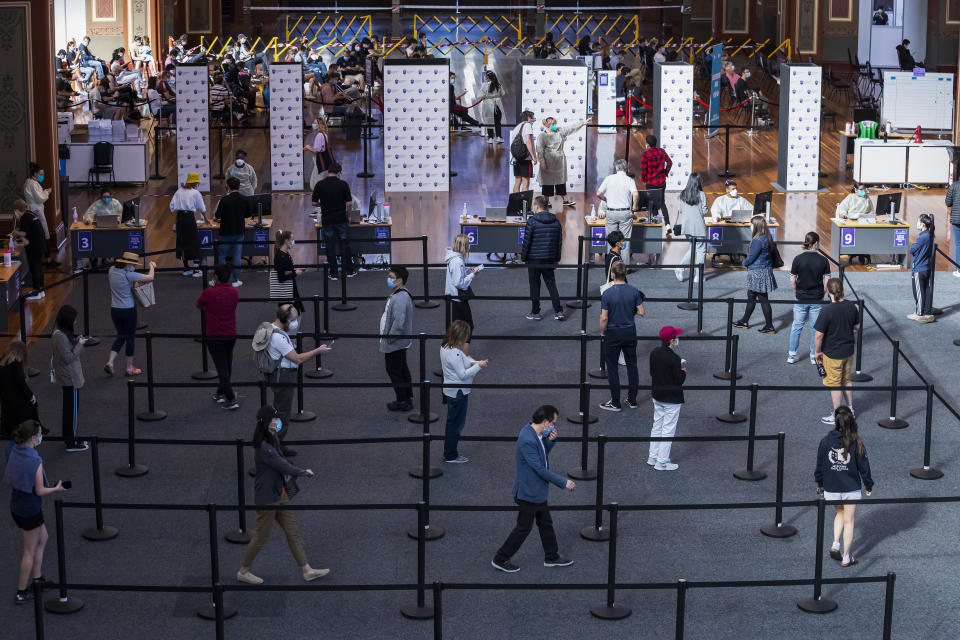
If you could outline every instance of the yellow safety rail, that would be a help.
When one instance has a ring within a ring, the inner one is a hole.
[[[769,37],[767,40],[766,40],[761,44],[754,48],[754,54],[758,54],[770,41]]]
[[[792,55],[791,44],[790,39],[786,39],[775,49],[767,55],[772,56],[786,46],[787,56],[788,60],[792,59]]]
[[[752,39],[748,38],[748,39],[730,54],[728,55],[731,57],[735,56],[738,53],[743,49],[743,47],[752,42]]]

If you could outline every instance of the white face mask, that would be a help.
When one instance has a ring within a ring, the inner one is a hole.
[[[923,230],[922,224],[918,221],[916,225],[918,232],[922,232]]]
[[[290,322],[288,332],[291,333],[296,333],[299,331],[300,321],[299,317]]]
[[[738,196],[738,192],[736,188],[735,188],[731,190],[728,195],[732,198],[736,198]]]
[[[679,338],[675,338],[674,341],[673,348],[675,349],[679,344]]]
[[[236,159],[235,163],[237,167],[243,167],[245,163],[245,160],[243,159],[237,158],[239,159]]]

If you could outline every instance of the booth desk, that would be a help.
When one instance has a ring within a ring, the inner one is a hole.
[[[752,222],[733,222],[727,221],[713,222],[711,217],[706,219],[707,232],[707,253],[732,255],[737,254],[747,254],[752,238]],[[780,224],[772,218],[768,223],[769,230],[774,241],[776,242]]]
[[[910,225],[899,221],[895,224],[880,222],[869,223],[858,220],[841,220],[833,219],[831,230],[831,256],[838,261],[842,255],[867,255],[874,254],[902,256],[908,254],[910,241],[909,237]]]
[[[4,267],[0,262],[0,293],[3,313],[0,316],[0,331],[6,331],[8,328],[8,316],[17,302],[20,296],[23,277],[26,273],[25,262],[21,260],[13,262],[11,267]]]
[[[490,222],[482,221],[478,218],[468,218],[460,220],[460,233],[465,235],[469,238],[470,246],[469,252],[484,253],[499,253],[508,254],[521,252],[526,227],[526,223],[522,217],[516,216],[506,217],[506,222]]]
[[[657,255],[662,253],[663,243],[663,222],[639,222],[635,220],[633,224],[632,236],[629,242],[630,254],[646,254]],[[591,220],[587,219],[587,225],[592,239],[588,253],[608,253],[609,245],[605,240],[606,236],[605,223],[604,219]]]
[[[855,144],[855,140],[859,138],[858,133],[850,133],[842,130],[837,132],[842,138],[839,148],[839,167],[841,171],[845,171],[848,166],[847,156],[854,154]],[[914,137],[914,133],[890,133],[887,138],[900,139],[910,139]]]
[[[116,227],[106,228],[102,227],[98,228],[92,223],[77,221],[70,226],[70,236],[72,255],[75,270],[82,269],[82,258],[98,258],[113,259],[128,251],[143,255],[146,251],[146,226],[138,227],[121,224]]]
[[[244,242],[252,242],[256,244],[243,244],[242,249],[242,257],[269,256],[273,241],[271,234],[272,219],[268,218],[262,220],[262,229],[256,229],[257,219],[247,219],[245,223],[244,236]],[[211,256],[215,257],[214,242],[220,240],[219,221],[214,220],[210,223],[198,223],[198,229],[200,237],[200,250],[201,256]]]
[[[114,175],[114,183],[138,183],[147,184],[149,173],[149,152],[147,139],[141,135],[138,140],[103,140],[113,145],[114,151],[113,163]],[[86,183],[88,179],[88,173],[93,163],[93,153],[94,145],[99,141],[71,142],[66,145],[69,149],[70,157],[66,161],[66,171],[70,183]],[[110,177],[106,174],[99,174],[103,182]]]
[[[392,220],[388,219],[387,221],[367,223],[362,221],[348,223],[348,240],[351,244],[350,248],[353,255],[377,255],[386,256],[387,263],[391,261],[391,254]],[[320,259],[326,256],[326,249],[322,234],[322,222],[318,220],[315,226],[317,239],[316,249],[317,253],[317,264],[320,264]],[[342,256],[342,249],[338,246],[338,255]],[[356,267],[362,266],[356,263]]]

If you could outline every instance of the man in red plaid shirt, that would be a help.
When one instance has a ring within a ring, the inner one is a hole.
[[[658,211],[662,214],[666,228],[670,229],[670,218],[664,202],[664,192],[666,179],[672,167],[672,161],[666,152],[659,146],[656,136],[648,135],[646,139],[648,147],[641,156],[641,180],[645,183],[645,187],[648,192],[648,215],[652,218]]]

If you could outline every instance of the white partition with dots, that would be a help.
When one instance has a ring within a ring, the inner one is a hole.
[[[422,59],[384,60],[383,81],[383,119],[385,192],[448,192],[450,186],[449,59]]]
[[[176,131],[178,184],[183,184],[190,173],[198,173],[200,180],[198,189],[203,192],[210,191],[209,144],[209,83],[207,64],[177,64],[176,69],[176,102],[177,118]]]
[[[692,142],[693,128],[693,102],[694,98],[693,77],[693,66],[683,62],[665,62],[655,64],[653,98],[653,131],[661,146],[671,159],[673,164],[665,186],[665,191],[682,191],[692,170],[693,156]]]
[[[818,191],[820,148],[822,68],[812,63],[781,63],[780,108],[777,182],[772,185],[779,191]]]
[[[542,130],[541,121],[547,117],[555,117],[560,126],[577,124],[586,118],[590,95],[587,88],[588,70],[581,60],[530,60],[520,59],[520,90],[517,94],[515,116],[509,119],[504,113],[504,122],[517,122],[520,113],[525,110],[533,111],[536,119],[533,125],[535,133]],[[567,192],[583,192],[586,187],[586,152],[587,128],[582,128],[566,138],[565,151],[567,163]],[[505,151],[509,154],[511,127],[504,129]],[[537,178],[538,165],[534,165],[534,176],[530,187],[536,190]],[[509,177],[508,184],[513,182],[513,166],[508,164]]]
[[[303,72],[301,63],[285,63],[275,62],[270,65],[270,152],[271,182],[273,191],[303,191],[305,182],[304,177],[303,148]]]

